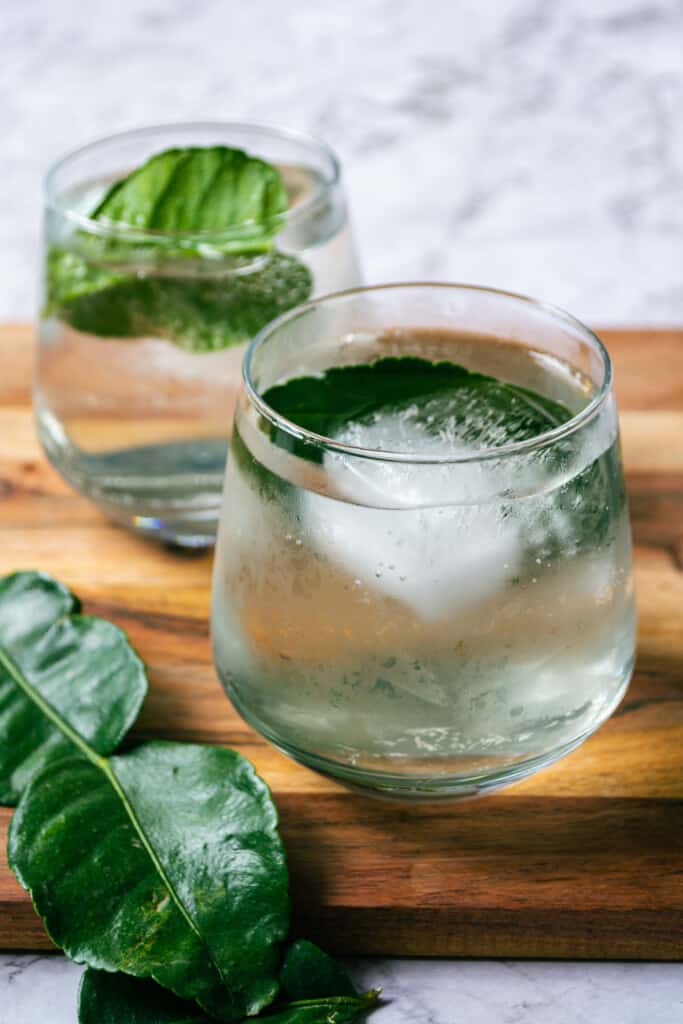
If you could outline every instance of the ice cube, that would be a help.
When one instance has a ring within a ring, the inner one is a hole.
[[[408,463],[327,455],[325,465],[334,499],[307,491],[303,498],[304,528],[313,547],[372,589],[406,604],[424,621],[431,622],[453,615],[493,596],[517,574],[523,553],[518,527],[497,504],[466,504],[481,488],[483,475],[495,472],[484,464],[431,465],[418,467]],[[338,439],[371,449],[442,453],[467,450],[465,440],[445,442],[443,437],[416,422],[409,409],[399,413],[383,413],[367,424],[356,423],[346,428]]]

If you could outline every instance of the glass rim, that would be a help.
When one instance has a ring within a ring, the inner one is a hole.
[[[430,465],[471,464],[522,455],[551,446],[573,434],[596,417],[611,392],[613,375],[611,359],[604,344],[596,333],[562,308],[523,294],[488,286],[456,282],[409,281],[358,287],[329,293],[285,312],[260,330],[249,345],[242,366],[243,383],[250,401],[266,420],[292,438],[338,454],[378,461]],[[564,423],[532,438],[495,447],[486,447],[470,454],[449,455],[370,449],[340,441],[301,427],[280,414],[265,401],[253,381],[252,364],[256,351],[284,325],[329,302],[364,294],[393,290],[417,290],[439,289],[480,293],[512,299],[551,316],[579,330],[600,357],[603,370],[602,382],[590,402]]]
[[[68,203],[60,202],[60,195],[55,188],[55,179],[70,163],[107,143],[173,131],[197,130],[243,131],[260,132],[287,141],[303,144],[322,153],[329,163],[330,175],[320,180],[317,188],[302,203],[275,216],[272,220],[278,225],[277,234],[289,225],[314,214],[329,193],[341,181],[341,163],[335,151],[323,140],[308,133],[258,122],[199,120],[151,124],[102,136],[66,152],[52,162],[43,178],[43,194],[46,208],[63,217],[90,234],[121,237],[139,241],[147,239],[192,240],[211,239],[214,243],[223,239],[227,240],[237,237],[254,222],[249,220],[238,223],[219,233],[210,230],[196,231],[172,231],[137,227],[124,222],[100,221],[78,211]]]

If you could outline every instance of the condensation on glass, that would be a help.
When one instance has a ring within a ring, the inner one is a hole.
[[[405,285],[341,293],[286,315],[259,336],[248,352],[228,467],[215,565],[212,624],[215,665],[227,692],[240,713],[264,736],[297,760],[362,790],[386,796],[426,799],[483,792],[524,777],[571,751],[609,717],[626,689],[634,660],[635,620],[630,534],[609,357],[597,337],[571,317],[515,295],[461,286]],[[531,440],[468,448],[444,431],[435,445],[413,444],[404,423],[388,417],[328,439],[309,434],[271,410],[262,397],[273,384],[343,364],[366,363],[386,354],[456,362],[564,403],[572,413],[567,423]],[[314,460],[300,457],[301,440],[319,451]]]

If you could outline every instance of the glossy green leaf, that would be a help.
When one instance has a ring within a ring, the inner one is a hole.
[[[101,969],[151,977],[185,999],[193,999],[223,1021],[258,1012],[275,998],[280,944],[286,936],[289,914],[285,855],[277,830],[277,815],[266,786],[249,763],[233,750],[153,741],[108,761],[93,756],[63,759],[33,780],[17,809],[9,833],[9,861],[18,879],[29,891],[51,937],[73,959]]]
[[[343,972],[314,944],[298,941],[288,948],[283,966],[279,962],[289,920],[286,862],[270,792],[247,760],[225,748],[151,741],[120,755],[102,756],[124,736],[147,689],[144,668],[121,632],[106,621],[80,616],[78,600],[62,585],[40,573],[19,573],[0,581],[0,734],[4,785],[14,793],[23,791],[9,831],[8,858],[19,881],[28,889],[51,937],[76,961],[88,964],[81,997],[80,1020],[105,1024],[202,1024],[210,1019],[241,1022],[265,1009],[270,1024],[345,1024],[375,1004],[377,993],[357,996]]]
[[[336,996],[356,996],[357,992],[350,979],[339,963],[313,943],[307,940],[297,940],[287,948],[280,974],[280,982],[284,994],[291,1002]]]
[[[212,1019],[195,1003],[181,999],[149,979],[139,979],[120,973],[111,973],[88,968],[83,975],[79,993],[78,1024],[208,1024]]]
[[[178,998],[151,981],[132,978],[126,975],[88,969],[84,974],[79,995],[79,1024],[210,1024],[212,1018],[202,1012],[196,1004]],[[319,999],[288,1005],[248,1020],[262,1021],[266,1024],[350,1024],[373,1008],[377,1003],[378,993],[373,991],[366,994]]]
[[[168,239],[162,236],[177,233],[208,236],[208,242],[224,252],[264,251],[281,225],[281,218],[288,206],[288,195],[282,177],[276,167],[239,149],[223,146],[173,148],[157,154],[122,180],[114,184],[92,213],[93,219],[129,225],[141,230],[160,232],[159,244],[168,245]],[[190,242],[191,249],[196,249],[197,242]]]
[[[167,276],[110,271],[65,249],[53,248],[48,254],[46,314],[56,316],[77,329],[100,337],[160,337],[192,352],[213,351],[246,342],[275,317],[306,300],[312,291],[312,278],[308,268],[293,257],[275,252],[260,259],[255,269],[211,275]]]
[[[114,751],[136,719],[148,688],[144,666],[121,630],[103,619],[81,615],[78,599],[56,580],[37,572],[21,572],[0,579],[0,804],[15,804],[33,776],[57,758],[75,753],[79,739],[101,756]]]

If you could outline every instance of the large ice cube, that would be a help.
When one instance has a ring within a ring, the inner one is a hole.
[[[303,526],[311,545],[371,589],[403,602],[425,621],[436,621],[483,601],[502,588],[518,573],[523,552],[516,524],[498,504],[477,505],[472,497],[481,491],[485,475],[495,472],[484,464],[429,465],[417,468],[409,463],[327,455],[325,465],[334,499],[310,492],[304,493]],[[338,439],[370,449],[428,453],[467,452],[466,440],[429,431],[408,411],[378,414],[371,423],[349,425]]]

